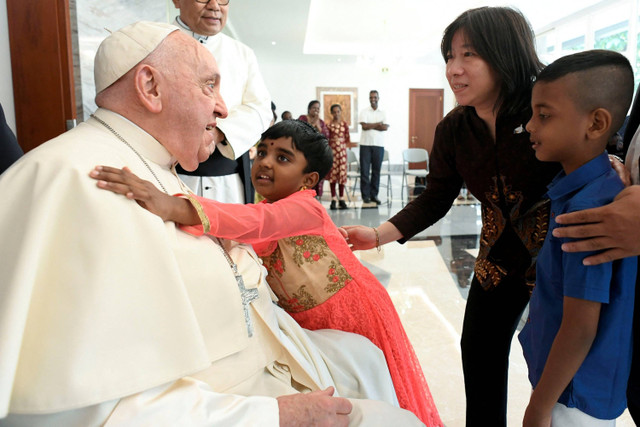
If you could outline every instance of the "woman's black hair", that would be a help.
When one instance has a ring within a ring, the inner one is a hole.
[[[462,31],[466,41],[470,44],[478,55],[484,59],[500,78],[500,92],[494,108],[497,112],[508,114],[516,114],[523,110],[530,108],[531,90],[537,76],[544,66],[536,54],[534,33],[525,17],[517,10],[505,7],[481,7],[465,11],[445,29],[441,44],[441,53],[446,63],[450,53],[452,40],[457,31]]]
[[[307,161],[307,166],[303,173],[318,172],[319,179],[323,179],[331,169],[333,162],[333,156],[327,138],[306,122],[298,120],[284,120],[272,126],[263,133],[261,137],[261,141],[268,139],[273,140],[284,137],[291,137],[294,148],[303,153]]]
[[[333,109],[336,107],[340,108],[342,111],[342,108],[340,104],[333,104],[332,106],[331,104],[330,112],[333,113]]]
[[[313,100],[309,102],[307,110],[308,112],[315,103],[320,104],[320,101],[316,100]]]

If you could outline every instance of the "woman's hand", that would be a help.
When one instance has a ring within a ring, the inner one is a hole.
[[[360,225],[354,226],[346,226],[340,227],[341,232],[346,233],[345,239],[353,251],[370,249],[376,247],[376,234],[373,228]]]
[[[402,233],[390,222],[388,221],[375,228],[360,225],[354,226],[344,226],[339,229],[347,241],[352,251],[370,249],[379,247],[389,242],[403,238]]]

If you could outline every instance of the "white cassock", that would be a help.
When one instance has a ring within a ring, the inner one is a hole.
[[[228,110],[228,117],[217,121],[217,127],[224,133],[236,160],[258,142],[262,133],[268,128],[273,116],[271,109],[271,98],[260,72],[255,53],[246,45],[222,33],[211,36],[201,36],[188,29],[187,25],[179,22],[178,18],[173,22],[181,31],[197,39],[215,57],[221,76],[220,92]],[[203,177],[186,175],[180,176],[194,192],[205,197],[224,202],[244,202],[234,199],[234,194],[242,191],[242,184],[238,174],[231,175]]]
[[[126,166],[143,179],[158,182],[133,150],[141,155],[170,195],[184,191],[172,170],[173,158],[155,139],[125,118],[102,108],[95,114],[115,129],[133,148],[126,146],[94,118],[29,152],[0,177],[0,241],[0,419],[0,425],[56,426],[125,425],[247,425],[274,426],[279,423],[276,396],[336,386],[339,395],[354,399],[353,425],[420,425],[412,414],[396,407],[395,393],[381,352],[363,337],[337,331],[306,331],[272,302],[275,298],[264,280],[265,271],[251,247],[224,240],[226,249],[237,263],[247,288],[258,290],[259,298],[246,307],[254,335],[250,338],[238,284],[220,247],[209,236],[193,237],[122,196],[96,188],[96,181],[87,175],[95,165]]]

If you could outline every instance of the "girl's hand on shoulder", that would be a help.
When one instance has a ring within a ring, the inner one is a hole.
[[[134,200],[142,207],[154,214],[159,216],[164,220],[170,220],[169,215],[173,202],[173,197],[164,193],[159,190],[150,182],[141,179],[131,172],[129,168],[125,167],[121,169],[105,166],[97,166],[89,173],[90,177],[96,179],[99,188],[123,195],[128,198]]]

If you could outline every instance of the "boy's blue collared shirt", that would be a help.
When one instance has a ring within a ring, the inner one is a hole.
[[[535,388],[542,374],[549,352],[562,321],[563,297],[568,296],[602,303],[597,335],[587,356],[576,374],[560,397],[559,402],[569,407],[574,407],[596,418],[613,419],[619,416],[626,407],[626,386],[631,360],[631,335],[636,267],[636,258],[628,258],[595,266],[584,266],[581,261],[592,253],[564,253],[561,249],[561,244],[569,240],[552,237],[552,231],[556,226],[555,217],[561,214],[600,206],[610,203],[623,188],[623,184],[611,166],[607,154],[603,153],[568,175],[561,171],[550,184],[547,195],[551,201],[549,232],[537,259],[536,286],[532,295],[527,323],[519,336],[528,365],[531,384]]]

